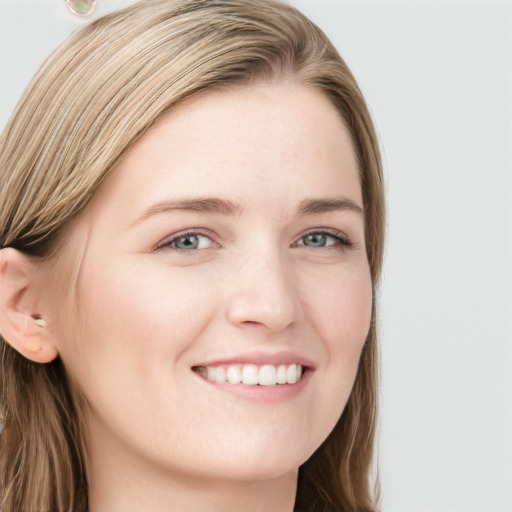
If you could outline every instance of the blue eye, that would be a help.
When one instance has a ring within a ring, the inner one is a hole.
[[[304,245],[308,247],[321,248],[326,247],[331,240],[328,238],[334,238],[326,235],[322,233],[316,233],[310,234],[302,238]]]
[[[173,241],[171,245],[176,248],[181,250],[185,250],[198,249],[200,245],[200,240],[199,236],[195,235],[188,235],[177,239]]]
[[[156,249],[168,248],[180,251],[191,251],[211,248],[218,245],[207,235],[191,232],[193,233],[183,233],[163,241]]]
[[[329,248],[339,246],[351,247],[351,242],[344,236],[340,234],[333,234],[326,232],[312,232],[302,237],[299,242],[299,245],[310,248]]]

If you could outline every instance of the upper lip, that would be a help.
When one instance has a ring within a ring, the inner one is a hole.
[[[239,365],[252,364],[259,366],[268,364],[276,366],[281,365],[299,364],[311,370],[315,370],[315,364],[308,358],[298,354],[288,351],[283,351],[271,353],[259,351],[254,351],[249,353],[232,356],[228,358],[221,358],[206,361],[193,365],[193,367],[224,366],[239,364]]]

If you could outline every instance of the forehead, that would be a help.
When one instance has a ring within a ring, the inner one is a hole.
[[[347,195],[357,202],[361,202],[358,168],[351,138],[338,112],[327,98],[318,91],[294,84],[260,84],[210,92],[190,99],[162,118],[124,155],[94,199],[92,203],[129,201],[133,209],[139,209],[166,198],[196,196],[226,196],[234,202],[268,205],[270,199],[286,208],[288,199],[293,202],[300,196],[320,195],[326,197],[334,195]]]

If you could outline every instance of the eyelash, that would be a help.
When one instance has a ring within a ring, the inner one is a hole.
[[[297,242],[295,242],[290,246],[295,247],[309,247],[305,245],[299,245],[299,242],[311,235],[322,235],[332,238],[335,242],[333,245],[325,247],[320,247],[320,249],[348,249],[354,247],[354,245],[346,235],[338,230],[320,229],[313,229],[301,235]],[[202,230],[192,229],[172,235],[168,238],[165,239],[155,247],[155,251],[168,248],[178,252],[192,252],[199,249],[180,249],[172,246],[173,244],[183,238],[195,236],[202,236],[210,239],[217,247],[221,247],[212,238],[211,233]]]
[[[321,235],[329,237],[334,239],[335,243],[331,246],[323,247],[319,247],[322,249],[348,249],[353,247],[354,245],[348,237],[343,233],[337,230],[331,229],[314,229],[302,234],[298,241],[300,241],[307,237],[311,235]],[[291,246],[298,247],[298,242],[294,242]]]
[[[155,251],[167,248],[179,252],[192,252],[192,250],[185,249],[181,249],[171,246],[175,243],[181,239],[188,237],[197,236],[203,236],[209,238],[215,245],[219,246],[220,245],[213,241],[211,233],[202,230],[192,229],[172,235],[164,240],[155,247]]]

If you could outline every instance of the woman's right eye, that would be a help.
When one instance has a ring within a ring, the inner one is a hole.
[[[163,242],[158,245],[156,249],[163,249],[168,248],[180,251],[189,251],[207,249],[219,246],[210,237],[204,234],[191,232],[193,233],[183,233],[164,240]]]

